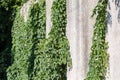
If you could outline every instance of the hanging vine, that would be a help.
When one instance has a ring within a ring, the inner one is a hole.
[[[38,3],[34,3],[32,4],[30,9],[29,10],[29,16],[27,22],[24,22],[23,16],[21,16],[20,11],[20,7],[23,3],[23,0],[18,0],[17,5],[18,6],[12,6],[15,7],[17,10],[16,16],[15,18],[12,29],[12,49],[11,51],[13,59],[13,63],[7,70],[7,79],[10,80],[66,80],[67,62],[67,58],[69,54],[69,48],[68,41],[65,35],[66,29],[66,1],[64,0],[60,0],[62,1],[57,0],[53,1],[52,12],[51,19],[52,17],[52,23],[53,25],[50,33],[49,34],[49,38],[47,39],[45,39],[46,25],[45,4],[45,0],[39,0]],[[6,10],[9,10],[9,7],[4,4],[6,8]],[[26,1],[28,0],[24,0]]]
[[[20,10],[19,8],[15,19],[14,24],[12,28],[12,45],[13,43],[12,48],[12,54],[14,58],[14,60],[12,66],[9,67],[7,71],[8,73],[8,80],[28,80],[28,73],[27,75],[28,71],[28,59],[30,55],[32,46],[33,45],[32,42],[32,37],[33,33],[31,28],[28,23],[25,23],[23,18],[20,14]]]
[[[46,14],[45,5],[45,0],[40,1],[42,0],[40,0],[38,3],[34,4],[31,10],[30,15],[32,15],[31,18],[33,20],[31,20],[33,24],[32,26],[34,26],[34,31],[33,29],[34,34],[33,39],[34,46],[33,47],[34,49],[32,54],[31,55],[30,62],[29,64],[31,65],[30,69],[31,69],[29,73],[31,74],[30,76],[30,80],[42,80],[41,76],[43,76],[39,74],[39,71],[43,68],[39,67],[43,65],[42,63],[41,65],[41,62],[43,58],[39,52],[41,52],[41,48],[43,48],[43,46],[39,46],[39,44],[44,44],[43,40],[44,41],[45,40],[46,26],[46,16],[45,12]],[[32,58],[34,59],[31,59]]]
[[[106,70],[108,66],[108,57],[107,50],[106,50],[108,46],[105,40],[106,34],[106,12],[107,14],[106,10],[108,2],[108,0],[99,0],[97,5],[93,11],[93,15],[91,16],[97,15],[96,22],[94,26],[93,42],[92,44],[90,57],[89,64],[89,71],[87,75],[87,78],[84,80],[105,80]]]
[[[66,27],[66,1],[64,0],[55,0],[53,1],[52,10],[52,16],[51,14],[52,20],[52,28],[50,33],[49,34],[49,38],[41,41],[41,42],[37,44],[37,49],[35,53],[36,55],[34,70],[34,75],[33,79],[36,80],[66,80],[66,76],[67,62],[67,57],[69,53],[69,48],[67,39],[65,35]]]
[[[16,10],[14,6],[18,6],[16,3],[18,2],[14,0],[15,1],[11,0],[1,0],[0,3],[0,80],[7,80],[7,74],[6,69],[10,66],[12,61],[10,60],[12,59],[11,54],[11,45],[12,47],[11,40],[12,42],[11,33],[11,27],[12,27],[15,16],[15,12]]]
[[[12,43],[11,45],[12,40],[11,35],[11,28],[13,24],[14,19],[16,14],[16,7],[19,6],[20,6],[24,3],[20,1],[22,0],[0,0],[0,80],[7,80],[7,74],[6,69],[12,64],[11,49]],[[25,1],[27,0],[23,0]],[[19,5],[18,3],[19,1]]]
[[[35,4],[33,3],[31,6],[31,7],[29,11],[29,16],[27,22],[24,22],[24,20],[20,13],[20,9],[19,8],[15,19],[14,24],[12,28],[12,54],[14,58],[14,62],[13,62],[12,66],[9,67],[7,71],[8,73],[8,80],[26,80],[31,79],[32,75],[33,68],[34,64],[34,60],[35,56],[34,54],[36,43],[38,43],[41,38],[44,38],[45,32],[45,27],[43,27],[41,26],[46,24],[44,23],[46,22],[42,23],[42,20],[44,19],[44,21],[45,21],[45,17],[41,19],[41,8],[39,8],[39,3]],[[45,14],[45,12],[42,13]]]

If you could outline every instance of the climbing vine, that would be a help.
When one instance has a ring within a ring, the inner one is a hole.
[[[0,2],[0,6],[5,8],[7,10],[11,10],[9,9],[14,8],[20,6],[21,6],[26,2],[29,0],[1,0]]]
[[[108,0],[99,0],[97,5],[93,11],[93,15],[91,16],[97,15],[96,22],[94,26],[93,42],[92,44],[90,57],[89,64],[89,71],[87,75],[87,78],[84,80],[105,80],[106,70],[108,66],[108,57],[107,50],[106,50],[108,46],[107,45],[106,40],[105,42],[106,32],[106,10],[108,2]]]
[[[43,1],[39,1],[38,3],[34,4],[31,10],[30,15],[32,15],[31,18],[33,20],[31,20],[33,24],[32,26],[34,26],[34,31],[33,29],[34,34],[33,39],[34,46],[32,47],[35,49],[31,50],[34,52],[31,54],[31,56],[30,60],[33,60],[29,62],[31,63],[29,63],[31,67],[29,68],[31,69],[29,73],[31,74],[30,76],[30,80],[42,80],[41,77],[41,76],[45,76],[44,75],[40,75],[39,72],[39,70],[43,69],[39,66],[41,66],[44,64],[41,64],[43,57],[42,58],[40,53],[39,53],[43,47],[44,46],[39,46],[39,44],[44,44],[43,40],[44,41],[45,40],[46,26],[46,16],[45,11],[46,13],[45,6],[45,0],[41,0]]]
[[[43,39],[40,43],[37,44],[37,48],[36,53],[35,51],[36,57],[34,66],[34,70],[33,74],[34,72],[33,76],[34,75],[33,79],[36,80],[66,80],[66,76],[67,62],[67,57],[69,53],[69,48],[67,39],[65,35],[66,27],[66,1],[64,0],[55,0],[53,1],[52,10],[52,16],[51,14],[52,22],[52,28],[50,34],[49,32],[49,37],[47,39]]]
[[[14,60],[12,66],[9,67],[7,71],[8,73],[8,80],[29,80],[27,79],[31,80],[32,79],[32,75],[34,64],[35,55],[34,54],[36,48],[36,44],[39,43],[42,38],[45,38],[45,8],[41,8],[44,6],[41,6],[46,4],[44,3],[43,5],[42,1],[39,2],[35,4],[35,3],[32,4],[30,9],[29,10],[29,16],[27,22],[24,22],[23,16],[21,16],[20,11],[20,10],[19,8],[15,19],[14,24],[12,28],[12,54],[14,58]]]
[[[7,76],[5,75],[7,75],[6,70],[9,66],[10,65],[12,64],[11,61],[12,63],[11,58],[12,60],[11,53],[11,45],[12,47],[11,40],[12,42],[11,33],[11,28],[13,24],[14,19],[16,14],[16,8],[17,6],[21,6],[23,4],[19,5],[17,4],[19,0],[15,1],[17,0],[0,0],[0,80],[7,80]]]
[[[8,73],[7,72],[8,78],[8,80],[21,80],[25,79],[23,80],[28,80],[28,74],[27,76],[28,70],[28,59],[30,55],[32,46],[33,45],[32,42],[32,37],[33,33],[31,27],[29,25],[31,24],[25,23],[23,18],[20,14],[20,10],[19,8],[13,25],[12,30],[12,45],[13,43],[12,48],[12,54],[14,58],[14,60],[12,66],[9,67],[7,71]]]
[[[5,49],[4,53],[5,52],[10,51],[13,58],[14,59],[11,59],[12,64],[8,69],[6,67],[4,71],[7,69],[7,78],[6,80],[66,80],[67,63],[67,59],[69,54],[69,47],[65,32],[66,32],[66,0],[57,0],[53,1],[52,10],[52,16],[51,14],[52,22],[52,28],[50,33],[49,34],[49,38],[46,39],[45,37],[46,29],[45,4],[45,0],[38,0],[38,2],[36,3],[32,3],[32,4],[29,10],[29,15],[27,21],[28,22],[24,22],[24,18],[20,13],[21,6],[28,0],[9,0],[11,1],[3,0],[5,1],[1,0],[2,4],[0,4],[0,7],[4,7],[6,11],[8,11],[12,9],[10,8],[14,9],[14,15],[15,19],[13,23],[11,35],[12,35],[12,49],[10,50]],[[1,15],[1,11],[0,13]]]

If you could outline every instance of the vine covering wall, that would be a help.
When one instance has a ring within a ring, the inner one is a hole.
[[[16,7],[21,5],[17,2],[21,0],[1,0],[0,3],[0,80],[6,80],[7,78],[6,74],[6,70],[11,63],[11,57],[12,59],[11,54],[11,45],[12,47],[11,40],[12,40],[11,37],[11,27],[12,27],[15,16]]]
[[[9,67],[8,72],[8,80],[26,80],[31,79],[32,75],[33,68],[34,64],[34,60],[35,56],[34,53],[36,45],[36,43],[38,43],[41,39],[45,37],[45,12],[42,7],[44,7],[45,3],[41,5],[41,2],[36,4],[31,5],[31,7],[29,11],[29,17],[27,22],[25,23],[23,18],[20,14],[20,10],[19,8],[15,19],[14,24],[12,28],[12,44],[13,44],[12,48],[12,52],[14,59],[14,61],[11,67]],[[40,14],[42,13],[43,15]]]
[[[12,29],[12,55],[14,58],[13,63],[7,70],[7,72],[8,80],[51,80],[66,80],[67,62],[67,57],[69,53],[69,47],[67,39],[65,35],[66,23],[66,1],[64,0],[58,1],[60,0],[55,0],[53,3],[52,10],[52,14],[51,16],[53,25],[50,33],[49,34],[49,38],[47,39],[45,39],[46,26],[45,7],[45,0],[42,0],[37,3],[31,5],[31,7],[29,11],[29,16],[27,22],[24,22],[23,16],[21,16],[20,12],[20,8],[18,8],[16,16]]]
[[[35,61],[34,72],[33,70],[34,75],[33,79],[36,80],[66,80],[66,76],[67,62],[67,57],[69,53],[69,48],[67,39],[65,35],[66,23],[66,1],[64,0],[56,0],[53,2],[52,9],[52,16],[51,14],[52,20],[52,28],[48,38],[44,40],[42,40],[42,42],[37,45],[38,50],[36,50],[37,55]]]
[[[14,58],[14,60],[12,66],[9,67],[7,71],[8,80],[24,80],[22,79],[27,80],[28,78],[28,74],[27,76],[28,70],[27,70],[28,68],[28,59],[30,55],[32,46],[33,45],[32,42],[32,37],[33,33],[31,27],[30,25],[29,27],[29,24],[24,23],[24,20],[22,16],[21,16],[19,11],[20,11],[18,8],[18,12],[14,22],[14,24],[12,28],[12,45],[13,43],[12,48],[12,54]]]
[[[87,77],[85,80],[105,80],[106,73],[108,65],[108,57],[107,48],[108,48],[106,40],[105,42],[106,32],[106,26],[107,28],[106,24],[107,26],[106,21],[106,16],[107,10],[106,12],[108,1],[109,0],[99,0],[97,5],[93,11],[93,15],[91,16],[97,15],[96,20],[96,22],[94,26],[93,42],[92,43],[91,51],[89,63],[89,69]]]
[[[32,19],[34,19],[32,21],[36,21],[38,23],[34,23],[34,22],[33,23],[35,26],[34,32],[35,34],[33,38],[35,40],[33,42],[35,43],[33,47],[34,49],[34,54],[31,55],[32,57],[34,55],[34,59],[30,64],[32,68],[31,67],[32,71],[29,73],[33,73],[31,75],[31,80],[43,80],[41,77],[46,75],[41,75],[40,72],[42,70],[41,66],[45,67],[48,65],[42,66],[45,65],[40,63],[44,61],[43,59],[43,55],[42,57],[41,50],[45,47],[43,46],[44,44],[45,37],[46,35],[45,36],[46,30],[46,13],[45,15],[46,10],[45,7],[46,9],[45,4],[45,0],[43,0],[41,1],[38,3],[34,5],[33,6],[33,7],[30,14],[33,15]],[[42,46],[39,45],[43,44]],[[34,12],[34,15],[33,14]],[[31,65],[32,64],[34,65]]]
[[[23,16],[21,16],[20,11],[21,6],[28,0],[1,0],[0,5],[0,17],[3,18],[2,16],[4,13],[9,14],[8,18],[9,19],[5,18],[7,20],[4,21],[9,21],[9,22],[5,24],[0,18],[0,30],[0,37],[1,37],[0,42],[6,42],[9,40],[11,41],[11,35],[12,37],[12,50],[11,47],[11,42],[10,42],[3,48],[2,46],[7,44],[0,44],[0,75],[4,73],[6,73],[6,69],[7,69],[7,77],[0,76],[0,80],[52,80],[65,80],[67,79],[66,75],[67,71],[67,64],[69,57],[69,44],[66,35],[66,22],[67,24],[66,17],[66,0],[54,0],[53,3],[51,10],[52,10],[51,21],[52,19],[52,28],[47,39],[45,38],[46,28],[46,13],[45,0],[38,0],[38,3],[33,3],[30,8],[29,11],[29,16],[27,22],[24,22]],[[98,3],[93,12],[93,16],[97,14],[96,22],[94,26],[94,30],[93,43],[91,49],[90,59],[89,64],[89,69],[87,77],[85,80],[104,80],[105,78],[106,71],[108,64],[108,55],[106,50],[108,46],[105,40],[106,26],[106,11],[108,0],[99,0]],[[7,59],[12,56],[13,58],[9,64],[9,65],[6,65],[8,60],[6,60],[6,56],[8,58]],[[12,32],[10,31],[11,27],[9,29],[7,27],[8,27],[12,25]],[[9,35],[8,33],[6,37],[6,28],[9,32]],[[12,64],[8,69],[6,68],[10,65],[10,63]]]

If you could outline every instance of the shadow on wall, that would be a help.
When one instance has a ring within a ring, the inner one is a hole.
[[[118,13],[117,12],[118,16],[117,14],[118,23],[120,23],[120,0],[112,0],[112,2],[114,2],[116,7],[116,11],[117,9]],[[108,11],[107,14],[107,24],[111,25],[112,23],[112,18],[110,12]],[[110,10],[111,10],[110,2],[108,2],[108,10]]]
[[[120,22],[120,0],[115,0],[116,9],[118,9],[118,18],[117,16],[118,19],[119,24]]]
[[[106,20],[107,18],[106,24],[110,25],[111,28],[112,26],[112,16],[110,12],[111,8],[110,1],[108,1],[108,3],[107,13]],[[120,0],[113,0],[111,1],[115,4],[116,8],[116,11],[118,11],[117,16],[118,23],[120,23]],[[106,34],[108,31],[108,27],[107,25]]]

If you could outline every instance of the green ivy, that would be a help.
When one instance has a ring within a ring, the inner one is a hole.
[[[34,24],[31,26],[34,26],[33,34],[34,32],[33,41],[34,45],[33,46],[33,51],[32,49],[33,53],[31,54],[31,58],[28,60],[30,60],[29,67],[31,69],[29,73],[30,74],[29,78],[31,79],[29,80],[37,80],[41,79],[40,76],[42,75],[39,74],[39,70],[36,71],[36,69],[40,67],[42,65],[40,64],[41,60],[39,59],[44,59],[39,57],[40,55],[40,53],[38,53],[42,50],[40,49],[44,46],[39,46],[38,48],[38,44],[44,44],[43,41],[44,39],[45,41],[46,26],[46,16],[45,12],[46,14],[45,5],[45,0],[41,0],[43,1],[39,1],[39,3],[34,4],[32,8],[30,13],[31,17],[32,20],[30,21]],[[38,74],[40,75],[37,75]]]
[[[26,2],[29,0],[1,0],[0,3],[0,7],[4,7],[6,10],[10,10],[11,8],[15,8],[19,6],[21,6]]]
[[[15,6],[17,9],[16,17],[15,18],[12,29],[12,49],[11,51],[13,59],[13,63],[7,70],[7,76],[8,80],[66,80],[67,62],[68,62],[69,48],[68,41],[66,35],[66,1],[64,0],[60,0],[62,1],[57,0],[53,1],[52,12],[51,19],[52,17],[52,28],[50,33],[49,34],[49,38],[46,39],[45,37],[46,29],[46,23],[45,4],[45,0],[41,0],[37,2],[39,3],[34,3],[32,4],[30,9],[29,10],[29,16],[27,22],[24,22],[23,16],[21,16],[20,12],[20,8],[19,6]],[[21,0],[15,0],[18,1],[17,4],[21,3],[20,4],[20,5],[24,3],[20,2],[19,1]],[[6,6],[7,4],[5,5],[4,3],[4,8],[5,6],[7,11],[8,10]]]
[[[8,80],[28,80],[28,74],[27,76],[28,70],[28,59],[30,55],[31,51],[31,48],[33,44],[32,43],[32,37],[33,33],[31,27],[27,25],[31,25],[30,24],[24,23],[24,19],[23,18],[20,14],[20,9],[19,9],[14,22],[12,29],[12,45],[13,43],[12,48],[12,54],[14,58],[14,62],[13,62],[12,66],[9,67],[7,71],[8,73],[7,72],[8,78]]]
[[[7,78],[6,73],[7,75],[6,70],[10,64],[11,54],[10,56],[11,50],[10,52],[10,47],[7,47],[4,51],[0,52],[0,80],[7,80]]]
[[[11,45],[12,47],[11,40],[11,30],[12,24],[14,20],[14,17],[15,13],[14,15],[14,10],[15,9],[11,8],[8,10],[7,11],[3,5],[2,7],[2,3],[0,0],[0,80],[7,80],[7,76],[5,75],[7,75],[6,70],[11,63],[11,57],[12,59],[11,54]]]
[[[108,46],[105,40],[106,34],[106,12],[107,14],[106,10],[108,2],[108,0],[99,0],[97,5],[93,11],[93,15],[91,16],[97,15],[96,22],[94,26],[93,42],[92,44],[90,57],[89,64],[89,71],[87,75],[87,78],[84,80],[105,80],[106,73],[108,65],[108,55],[107,50]]]
[[[7,69],[12,63],[11,49],[12,45],[11,30],[13,23],[16,13],[16,8],[20,6],[25,2],[28,0],[23,0],[22,2],[22,0],[0,0],[0,80],[7,80],[7,73],[6,71]],[[18,1],[19,1],[19,5],[18,2]]]
[[[53,1],[52,10],[52,16],[51,14],[52,20],[52,28],[50,33],[49,34],[49,38],[41,40],[41,42],[37,44],[37,48],[35,53],[36,55],[36,56],[34,67],[33,75],[34,75],[33,79],[36,80],[66,80],[66,76],[67,62],[67,58],[69,54],[69,48],[68,41],[65,35],[66,29],[66,1],[64,0],[55,0]]]
[[[8,80],[32,80],[32,79],[34,75],[31,73],[33,73],[34,63],[34,59],[35,59],[37,55],[34,54],[38,54],[36,52],[36,45],[41,42],[41,40],[45,38],[45,31],[46,25],[45,20],[46,22],[45,13],[45,2],[43,1],[41,1],[35,4],[34,3],[32,4],[30,9],[29,12],[29,16],[27,22],[24,22],[24,20],[22,16],[20,14],[20,10],[19,8],[15,19],[14,24],[12,28],[12,53],[14,58],[14,62],[13,62],[12,66],[9,67],[7,71],[8,73]]]

